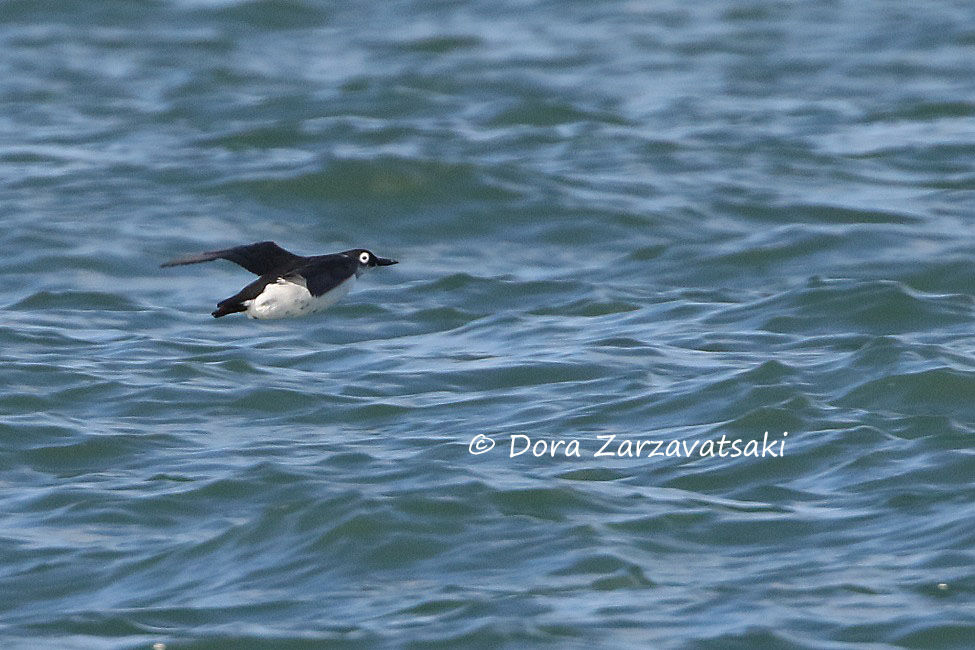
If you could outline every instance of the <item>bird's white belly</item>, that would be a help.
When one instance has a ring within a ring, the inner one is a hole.
[[[336,287],[320,296],[313,296],[305,285],[280,278],[275,282],[267,285],[255,299],[242,303],[246,308],[247,315],[256,319],[274,319],[306,315],[321,311],[331,306],[347,294],[353,283],[354,275]]]

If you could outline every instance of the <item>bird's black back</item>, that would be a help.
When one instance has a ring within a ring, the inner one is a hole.
[[[297,267],[294,273],[303,277],[309,292],[314,296],[318,297],[334,288],[355,274],[359,264],[356,259],[343,254],[331,254],[306,258],[307,262]]]

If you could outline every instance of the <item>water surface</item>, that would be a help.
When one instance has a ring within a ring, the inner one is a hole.
[[[975,86],[972,75],[975,16],[968,2],[521,2],[107,1],[75,3],[12,0],[0,6],[0,362],[0,645],[12,648],[394,647],[973,648],[975,372],[971,216],[975,210]],[[402,262],[367,276],[341,304],[321,315],[278,323],[208,316],[214,305],[250,280],[229,262],[159,270],[176,255],[269,239],[303,255],[364,247]],[[698,443],[765,438],[786,443],[780,456],[594,456],[604,440]],[[580,456],[509,454],[518,435],[548,446],[576,441]],[[483,436],[497,444],[485,454],[469,453]]]

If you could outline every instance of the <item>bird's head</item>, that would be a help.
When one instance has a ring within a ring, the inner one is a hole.
[[[355,259],[358,265],[357,274],[362,272],[369,268],[380,266],[387,266],[399,263],[395,260],[379,257],[374,254],[370,251],[365,249],[353,249],[343,252],[342,254]]]

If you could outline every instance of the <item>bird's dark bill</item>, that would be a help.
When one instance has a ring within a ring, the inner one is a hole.
[[[384,266],[393,265],[398,263],[398,261],[386,258],[377,257],[375,261],[378,266]]]

